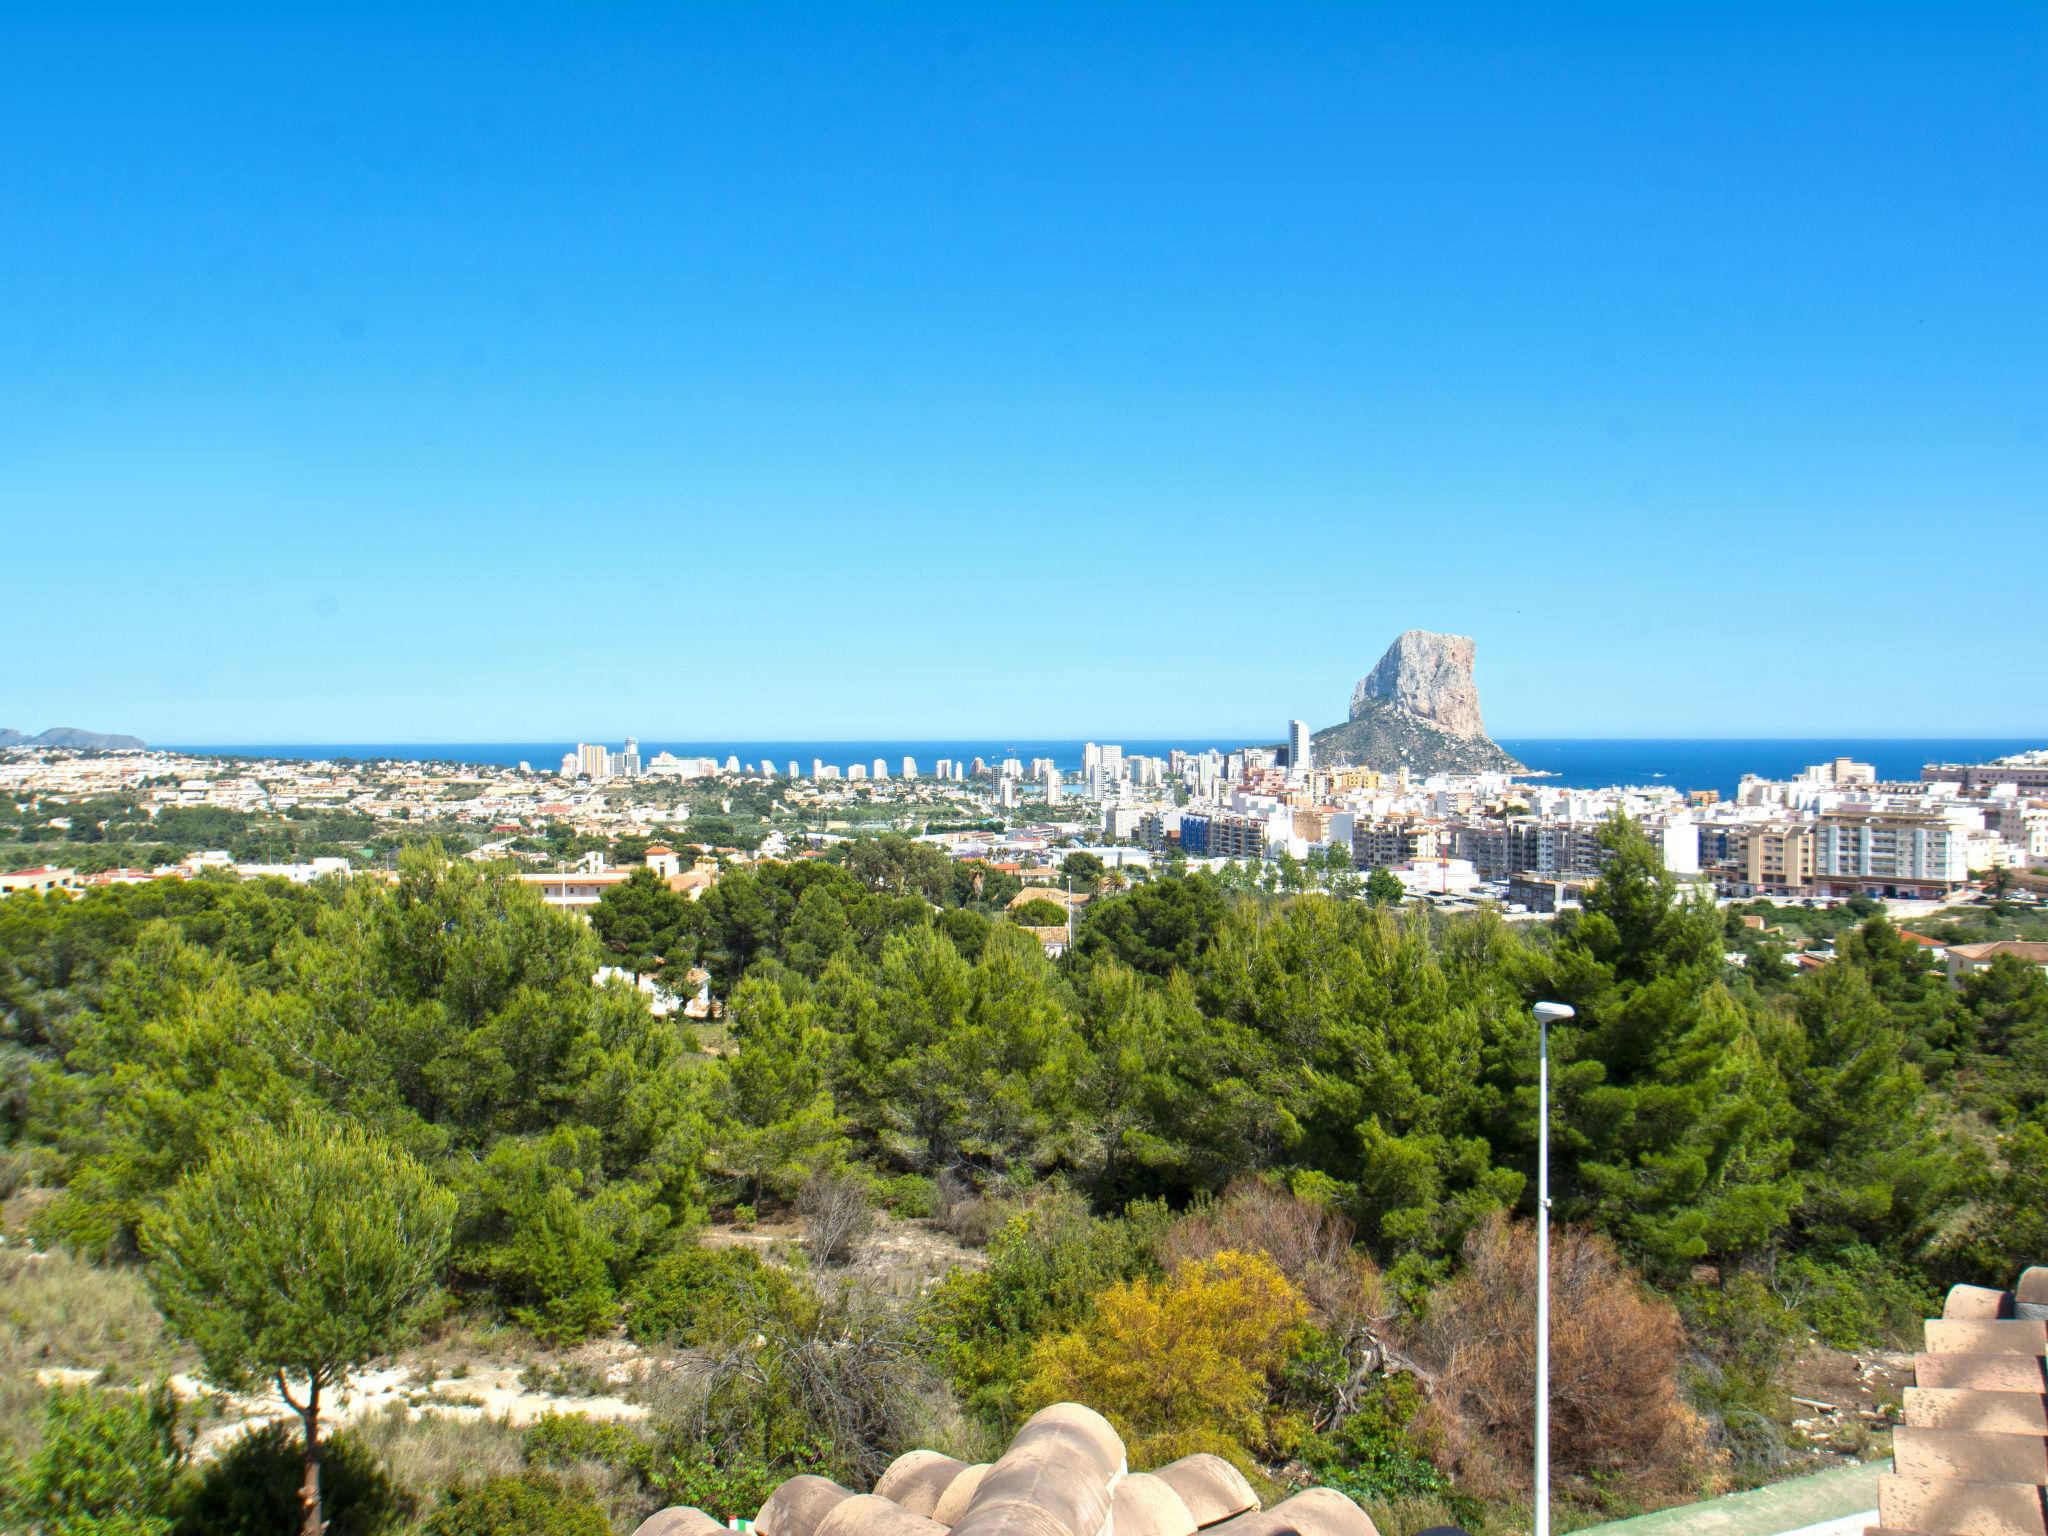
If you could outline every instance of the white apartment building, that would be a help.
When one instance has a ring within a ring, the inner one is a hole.
[[[1968,882],[1968,830],[1933,812],[1843,807],[1823,813],[1816,821],[1814,836],[1814,883],[1823,894],[1842,896],[1861,894],[1883,897],[1940,897]]]
[[[1857,762],[1845,756],[1838,756],[1829,763],[1810,766],[1797,775],[1797,783],[1817,783],[1840,786],[1875,783],[1877,779],[1874,765]]]
[[[1104,807],[1102,814],[1102,833],[1106,841],[1118,842],[1130,840],[1136,837],[1147,812],[1135,805],[1109,805]],[[1178,826],[1178,815],[1173,817],[1173,825]]]
[[[1291,780],[1306,781],[1312,767],[1311,733],[1306,723],[1300,719],[1289,720],[1287,731],[1288,773]]]

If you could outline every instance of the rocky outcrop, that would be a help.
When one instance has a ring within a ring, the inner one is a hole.
[[[1469,739],[1486,738],[1474,676],[1475,644],[1472,638],[1410,629],[1397,637],[1370,674],[1359,680],[1353,691],[1349,715],[1352,720],[1370,717],[1374,701],[1383,701],[1432,724],[1451,735]]]
[[[1320,764],[1350,764],[1392,771],[1406,766],[1413,773],[1449,772],[1466,773],[1517,771],[1523,766],[1486,737],[1474,673],[1475,642],[1470,638],[1410,629],[1396,639],[1372,671],[1354,686],[1348,721],[1317,732],[1313,739],[1315,760]]]

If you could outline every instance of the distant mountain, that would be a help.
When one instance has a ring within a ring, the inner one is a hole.
[[[1410,629],[1397,638],[1370,673],[1355,684],[1348,721],[1314,733],[1313,753],[1316,764],[1347,764],[1391,771],[1405,766],[1413,773],[1449,772],[1465,773],[1518,771],[1524,767],[1485,735],[1473,669],[1477,646],[1471,638]]]
[[[0,729],[0,748],[16,746],[29,747],[49,747],[83,751],[141,750],[147,746],[142,739],[129,735],[99,733],[70,727],[54,727],[31,737],[12,729]]]

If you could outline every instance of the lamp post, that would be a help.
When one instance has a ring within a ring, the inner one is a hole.
[[[1534,1511],[1534,1536],[1549,1536],[1549,1213],[1550,1209],[1548,1153],[1548,1026],[1576,1016],[1572,1006],[1549,1001],[1537,1003],[1532,1010],[1539,1025],[1538,1230],[1537,1268]]]

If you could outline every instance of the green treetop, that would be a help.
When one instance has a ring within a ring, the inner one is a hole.
[[[210,1381],[232,1391],[271,1379],[304,1425],[302,1498],[304,1536],[322,1536],[319,1417],[323,1391],[405,1340],[433,1295],[448,1250],[455,1203],[410,1156],[355,1127],[302,1117],[279,1128],[258,1124],[230,1135],[204,1167],[181,1180],[144,1230],[153,1288],[170,1323],[199,1350]]]

